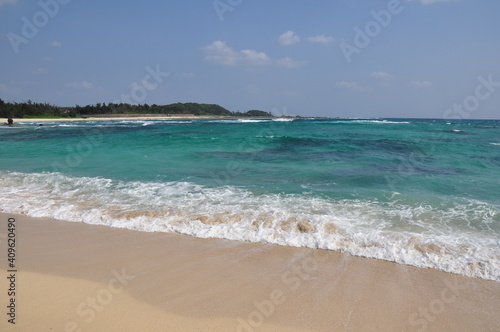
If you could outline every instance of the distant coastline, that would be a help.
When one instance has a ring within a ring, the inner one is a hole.
[[[186,103],[179,103],[164,105],[150,105],[146,104],[140,105],[134,105],[122,103],[118,104],[111,103],[107,104],[98,103],[94,105],[67,107],[63,107],[47,104],[49,103],[34,103],[30,100],[22,103],[14,103],[6,102],[0,99],[0,118],[28,119],[87,118],[119,118],[140,117],[157,118],[161,117],[170,118],[176,118],[183,117],[190,118],[203,116],[214,117],[231,117],[229,118],[240,117],[246,118],[253,117],[263,117],[270,118],[275,117],[269,112],[258,110],[249,110],[245,112],[236,111],[232,112],[221,106],[216,104]]]
[[[135,120],[182,120],[205,119],[247,119],[250,117],[222,116],[199,116],[191,115],[193,116],[181,115],[168,115],[160,114],[153,116],[145,116],[137,115],[131,116],[128,114],[117,114],[112,116],[99,116],[77,117],[46,118],[13,118],[14,123],[19,122],[52,122],[75,121],[112,121]],[[270,119],[276,117],[252,117],[252,119]],[[2,119],[3,124],[6,122],[6,118]]]

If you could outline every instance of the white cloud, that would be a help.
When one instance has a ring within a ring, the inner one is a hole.
[[[285,46],[292,45],[297,43],[301,40],[299,36],[292,31],[288,31],[279,36],[278,41],[279,44]]]
[[[414,85],[418,87],[428,87],[432,86],[432,82],[428,81],[412,81],[414,82],[410,82]]]
[[[267,65],[271,64],[272,61],[268,55],[263,52],[259,52],[252,50],[243,50],[239,52],[242,56],[242,60],[247,63],[251,65]]]
[[[298,62],[287,57],[282,59],[274,60],[269,57],[266,53],[248,49],[244,50],[238,51],[229,46],[224,41],[216,41],[212,43],[202,48],[202,49],[205,54],[204,61],[229,66],[241,65],[252,66],[271,66],[271,65],[289,68],[296,68],[306,63],[304,62]]]
[[[38,74],[45,74],[49,71],[45,68],[37,68],[37,69],[33,71],[33,73]]]
[[[224,65],[236,65],[238,61],[239,55],[235,50],[228,46],[225,42],[221,41],[216,41],[204,47],[203,50],[205,52],[205,56],[204,61],[211,62]]]
[[[393,77],[393,76],[386,72],[380,71],[376,72],[372,72],[369,76],[373,78],[388,80],[386,79],[392,79]]]
[[[342,81],[335,84],[335,88],[342,89],[358,89],[360,88],[358,84],[356,82],[352,82]]]
[[[311,43],[316,43],[325,44],[330,44],[336,41],[335,40],[333,37],[329,36],[321,35],[317,35],[319,36],[309,37],[308,36],[307,41]]]
[[[84,81],[80,82],[75,82],[67,83],[66,86],[68,87],[80,89],[89,89],[94,87],[93,84],[87,81]]]
[[[63,45],[58,41],[52,41],[50,44],[50,46],[55,47],[60,47]]]
[[[301,66],[306,64],[308,62],[302,61],[296,61],[288,57],[285,58],[281,59],[280,59],[276,61],[277,65],[281,67],[290,68],[297,68]]]
[[[1,8],[4,4],[8,4],[12,5],[16,3],[17,2],[19,1],[17,0],[0,0],[0,6]]]

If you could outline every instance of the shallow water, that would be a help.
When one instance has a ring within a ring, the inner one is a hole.
[[[215,237],[327,249],[500,281],[500,121],[456,121],[397,119],[319,120],[238,120],[229,120],[184,120],[48,122],[41,126],[34,122],[0,127],[0,209],[4,212],[18,213],[149,231],[172,231],[202,237]]]

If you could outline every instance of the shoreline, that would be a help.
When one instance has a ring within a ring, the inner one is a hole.
[[[155,331],[161,329],[172,331],[345,331],[374,330],[397,331],[403,330],[442,331],[494,330],[500,328],[500,282],[465,277],[430,269],[425,269],[379,260],[352,256],[332,251],[215,239],[202,239],[173,233],[150,233],[50,219],[0,213],[0,246],[3,257],[7,256],[7,221],[10,216],[16,219],[18,295],[18,328],[37,326],[40,330],[81,331],[90,330]],[[4,315],[0,329],[11,330]],[[2,273],[6,274],[6,257],[2,261]],[[97,299],[95,308],[87,299]]]
[[[272,119],[274,118],[250,117],[252,118],[244,117],[233,117],[213,116],[209,116],[175,117],[173,116],[149,117],[98,117],[76,118],[60,118],[54,119],[42,118],[38,119],[18,118],[13,118],[14,124],[18,122],[53,122],[76,121],[111,121],[115,120],[119,121],[128,120],[182,120],[205,119]],[[0,120],[4,125],[7,121],[7,118],[2,118]]]

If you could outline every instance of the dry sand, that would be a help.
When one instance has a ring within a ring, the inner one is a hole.
[[[336,252],[214,239],[201,239],[175,234],[151,233],[15,215],[0,214],[1,310],[0,331],[291,331],[499,331],[500,324],[500,282],[480,280],[427,269],[423,269],[377,260],[350,256]],[[7,259],[7,217],[16,218],[16,269],[16,326],[7,322]]]

